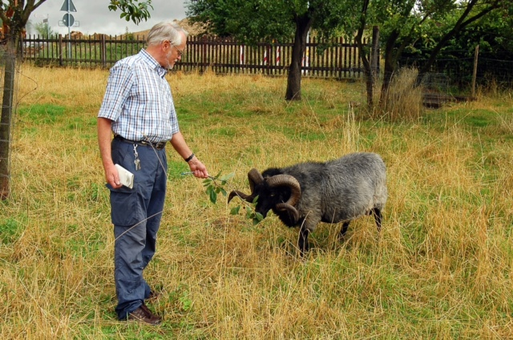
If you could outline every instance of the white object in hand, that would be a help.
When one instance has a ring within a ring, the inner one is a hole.
[[[123,185],[131,189],[133,188],[133,186],[134,174],[129,171],[120,165],[119,164],[115,164],[116,169],[117,168],[120,181]]]

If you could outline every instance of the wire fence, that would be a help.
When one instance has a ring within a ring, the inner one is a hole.
[[[461,90],[469,88],[474,83],[482,87],[490,87],[513,88],[513,59],[505,59],[486,52],[480,52],[478,48],[473,55],[467,51],[445,51],[434,63],[431,67],[427,76],[424,80],[427,84],[434,85],[439,84],[442,90],[449,88]],[[399,62],[399,66],[405,66],[419,68],[427,61],[427,58],[415,57],[403,57]]]

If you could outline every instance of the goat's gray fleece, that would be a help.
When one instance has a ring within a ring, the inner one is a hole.
[[[289,227],[300,226],[300,233],[298,245],[302,254],[308,249],[308,234],[314,231],[319,222],[334,223],[343,222],[341,235],[345,235],[350,221],[363,215],[370,214],[374,215],[378,231],[381,227],[381,212],[385,205],[387,198],[386,175],[386,167],[381,157],[374,153],[353,153],[324,163],[318,162],[306,162],[283,168],[271,168],[266,170],[261,174],[254,168],[248,174],[252,194],[247,195],[239,191],[232,191],[229,196],[228,203],[233,197],[238,196],[251,203],[258,195],[256,211],[265,217],[270,209]]]

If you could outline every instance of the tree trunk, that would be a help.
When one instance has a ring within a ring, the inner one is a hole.
[[[16,39],[12,37],[9,37],[6,42],[6,47],[4,57],[5,64],[4,69],[4,81],[2,107],[0,129],[0,199],[4,200],[8,198],[10,191],[10,150],[11,130],[13,111],[14,85],[15,81],[16,59]]]
[[[364,76],[366,84],[367,99],[367,103],[369,110],[372,110],[374,105],[373,102],[373,97],[374,79],[373,75],[370,61],[367,53],[364,47],[363,36],[365,26],[362,22],[355,38],[356,43],[358,47],[358,50],[360,58],[364,67]],[[368,1],[364,1],[366,2],[365,8],[365,12]]]
[[[362,62],[364,70],[364,75],[366,86],[367,99],[367,103],[369,110],[372,110],[374,105],[373,102],[373,96],[374,80],[372,72],[371,65],[365,51],[364,44],[361,36],[357,36],[356,41],[358,48],[360,59]]]
[[[367,105],[370,112],[374,108],[373,98],[374,78],[369,58],[364,47],[363,38],[364,31],[366,26],[366,20],[368,8],[370,0],[363,0],[362,7],[360,19],[360,23],[355,39],[358,49],[359,57],[363,64],[364,68],[364,76],[366,83],[367,101]],[[371,53],[374,53],[374,49],[373,49]],[[374,40],[373,45],[374,47]]]
[[[309,30],[312,24],[312,21],[307,14],[306,16],[298,18],[296,21],[296,31],[292,51],[292,60],[289,68],[286,93],[285,98],[287,100],[301,100],[301,75],[302,61],[306,46],[306,39]]]
[[[384,107],[387,101],[388,97],[388,93],[389,89],[396,66],[396,54],[394,53],[394,49],[395,43],[399,36],[399,31],[393,31],[388,38],[385,46],[384,59],[384,72],[383,79],[380,96],[380,107]]]

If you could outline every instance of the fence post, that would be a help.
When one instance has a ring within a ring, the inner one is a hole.
[[[206,68],[207,50],[207,40],[208,40],[207,36],[203,36],[201,40],[201,47],[202,51],[201,60],[200,74],[204,73]]]
[[[63,64],[63,60],[62,53],[63,53],[62,48],[63,41],[62,40],[62,36],[63,35],[59,34],[58,50],[59,60],[59,64],[62,68]]]
[[[101,62],[103,68],[107,68],[106,48],[106,37],[103,33],[101,36],[100,50],[100,54]]]

